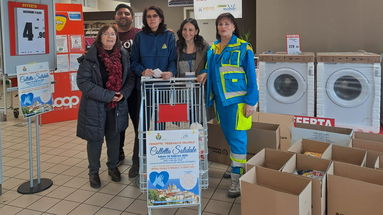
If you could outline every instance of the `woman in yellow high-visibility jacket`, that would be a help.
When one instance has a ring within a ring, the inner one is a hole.
[[[198,77],[198,81],[203,83],[207,80],[207,86],[206,103],[208,107],[214,104],[216,109],[218,122],[220,122],[221,128],[230,147],[230,157],[232,161],[231,166],[232,167],[231,176],[232,183],[228,191],[228,196],[234,198],[240,196],[239,177],[243,174],[246,161],[247,149],[247,132],[251,127],[252,121],[250,116],[254,113],[254,107],[258,101],[258,92],[253,51],[249,43],[239,38],[239,30],[235,19],[231,13],[223,13],[217,17],[216,21],[217,41],[213,43],[207,53],[207,62],[205,68]]]

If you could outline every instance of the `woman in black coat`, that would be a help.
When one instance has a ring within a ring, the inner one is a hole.
[[[120,44],[117,29],[111,25],[105,25],[99,30],[96,40],[85,56],[79,58],[80,64],[77,75],[77,83],[79,88],[82,92],[82,96],[78,115],[77,136],[83,139],[87,140],[87,150],[89,165],[89,174],[90,186],[94,188],[99,188],[101,184],[99,176],[100,160],[102,145],[105,136],[107,149],[108,161],[107,160],[108,173],[113,181],[121,181],[121,175],[118,169],[117,165],[119,158],[119,133],[128,127],[128,111],[127,100],[134,86],[134,82],[133,73],[131,73],[128,53]]]

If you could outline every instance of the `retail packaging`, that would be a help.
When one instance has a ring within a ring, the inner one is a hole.
[[[301,154],[303,154],[306,152],[312,152],[320,154],[320,158],[327,158],[331,156],[331,144],[329,143],[312,140],[306,139],[301,139],[301,140],[292,145],[289,149],[289,151]]]
[[[354,137],[352,141],[352,147],[367,150],[366,168],[367,167],[374,168],[377,158],[381,155],[383,155],[383,135],[377,134],[359,132],[355,132]]]
[[[280,114],[276,114],[259,112],[255,112],[253,115],[253,121],[258,122],[266,123],[279,124],[280,130],[280,149],[284,151],[287,151],[291,144],[291,129],[294,125],[294,116],[292,115]]]
[[[326,174],[331,163],[331,161],[304,155],[298,154],[295,156],[286,163],[282,170],[282,172],[294,173],[295,171],[302,170],[312,170],[321,171],[325,174],[320,178],[311,178],[312,184],[312,215],[326,215]],[[304,175],[303,177],[307,178]]]
[[[240,178],[241,192],[241,215],[311,215],[311,199],[312,183],[310,179],[288,173],[284,173],[279,171],[265,168],[263,167],[257,166],[250,170]]]
[[[247,131],[248,137],[248,159],[264,148],[272,148],[276,149],[279,148],[279,125],[275,124],[262,123],[258,122],[253,122],[252,128]],[[222,132],[219,124],[208,123],[208,160],[212,161],[225,164],[231,164],[230,155],[230,149]]]
[[[352,129],[336,127],[329,127],[325,126],[315,125],[296,123],[295,127],[292,128],[292,144],[293,144],[301,139],[309,139],[318,141],[325,142],[343,146],[349,146],[352,138],[353,133]]]
[[[328,189],[327,187],[328,196],[327,194],[328,202],[328,215],[381,215],[383,210],[383,206],[382,202],[383,198],[383,171],[373,169],[340,162],[334,161],[330,167],[328,172],[327,179]]]
[[[339,146],[337,145],[332,145],[332,147],[330,147],[331,153],[331,157],[325,158],[323,159],[328,159],[330,160],[342,162],[356,165],[360,166],[364,166],[366,165],[367,153],[365,150],[355,148]]]
[[[281,170],[288,160],[295,156],[295,153],[283,151],[278,150],[274,149],[265,148],[260,151],[246,162],[246,171],[248,171],[255,166],[261,166],[263,167],[277,170]]]

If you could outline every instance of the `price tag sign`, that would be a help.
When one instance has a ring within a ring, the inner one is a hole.
[[[298,35],[286,35],[287,45],[287,53],[290,54],[301,54],[300,45],[300,36]]]
[[[28,3],[16,2],[8,2],[9,20],[9,29],[10,51],[10,56],[31,55],[37,55],[35,54],[43,55],[49,53],[49,38],[48,9],[48,5]]]
[[[17,54],[20,55],[41,54],[45,54],[45,29],[44,10],[40,9],[22,8],[16,8],[17,32]]]

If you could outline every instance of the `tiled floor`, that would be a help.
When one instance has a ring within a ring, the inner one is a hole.
[[[135,180],[129,179],[127,174],[131,164],[130,159],[133,144],[127,144],[124,151],[128,154],[124,164],[119,167],[123,175],[120,183],[112,182],[107,174],[105,162],[106,156],[106,150],[104,146],[102,156],[102,166],[100,173],[103,186],[99,189],[94,189],[89,186],[87,171],[87,158],[85,141],[75,136],[76,126],[76,121],[69,121],[44,125],[40,126],[41,144],[41,177],[52,179],[54,186],[43,192],[30,195],[21,195],[16,191],[18,186],[29,179],[28,147],[27,140],[27,130],[26,121],[22,119],[0,122],[2,138],[4,179],[3,184],[3,192],[0,198],[0,215],[23,214],[31,215],[38,214],[69,214],[74,215],[101,214],[110,215],[119,214],[123,215],[140,214],[147,214],[146,199],[146,194],[141,193],[137,186]],[[219,214],[240,215],[240,198],[231,199],[226,196],[226,191],[231,180],[222,178],[223,173],[228,167],[217,163],[209,163],[209,188],[202,193],[203,215]],[[154,209],[152,214],[181,215],[197,214],[196,208],[174,208],[170,209]],[[132,131],[130,127],[127,131],[126,143],[132,143]]]

